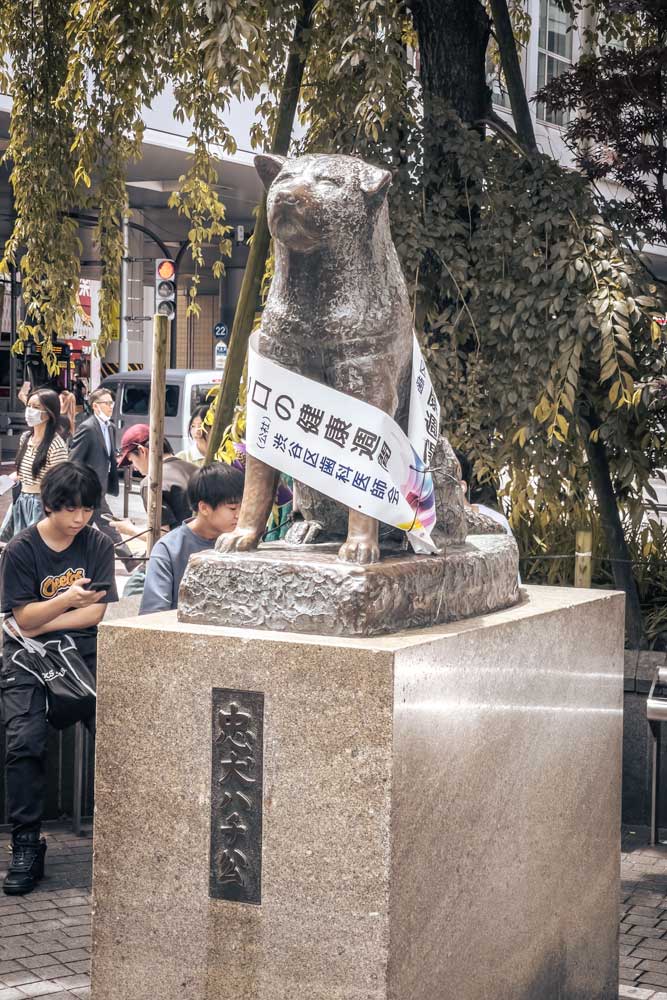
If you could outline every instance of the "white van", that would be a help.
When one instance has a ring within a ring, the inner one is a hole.
[[[167,369],[166,374],[165,419],[165,433],[175,453],[188,448],[188,424],[192,413],[196,407],[204,403],[210,390],[219,386],[224,372],[218,370],[202,371],[182,369]],[[130,426],[141,423],[148,424],[150,409],[150,372],[134,371],[110,375],[102,380],[101,386],[114,393],[115,402],[112,420],[118,430],[117,440],[119,445],[124,431]]]

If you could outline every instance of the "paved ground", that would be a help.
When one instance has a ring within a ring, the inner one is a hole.
[[[45,996],[52,1000],[83,1000],[91,997],[89,972],[91,939],[90,928],[91,837],[76,838],[63,827],[48,830],[47,877],[33,893],[23,898],[0,897],[0,1000],[23,1000]],[[667,1000],[667,846],[650,849],[642,833],[625,830],[623,839],[620,929],[620,974],[619,997],[625,1000]],[[0,877],[4,875],[8,836],[0,833]],[[553,1000],[537,996],[534,1000]]]
[[[649,849],[644,836],[625,829],[622,845],[621,918],[619,942],[620,958],[620,979],[619,996],[636,1000],[667,1000],[667,845]]]
[[[48,830],[47,877],[32,894],[25,897],[0,896],[0,1000],[23,1000],[45,996],[52,1000],[80,1000],[91,997],[90,982],[90,898],[92,837],[76,838],[62,827],[56,830]],[[0,834],[0,871],[6,871],[8,835]]]

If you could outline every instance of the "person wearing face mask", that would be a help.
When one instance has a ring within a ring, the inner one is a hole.
[[[100,387],[92,392],[87,399],[92,410],[92,415],[81,422],[70,442],[69,459],[92,468],[96,475],[101,487],[101,496],[100,505],[94,511],[90,523],[109,537],[116,547],[116,553],[130,570],[135,562],[129,549],[125,546],[121,535],[112,523],[114,517],[106,498],[107,494],[116,497],[119,493],[119,476],[117,464],[115,428],[111,421],[114,404],[114,396],[110,390]]]
[[[24,529],[38,522],[43,516],[40,492],[41,481],[48,470],[68,459],[67,446],[57,431],[61,414],[60,403],[57,393],[51,389],[43,388],[35,391],[29,396],[25,412],[25,419],[29,429],[21,436],[16,461],[16,484],[13,490],[13,502],[6,515],[0,530],[0,542],[7,542]]]

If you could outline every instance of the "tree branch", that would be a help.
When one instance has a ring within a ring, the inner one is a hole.
[[[509,97],[518,141],[529,158],[538,154],[538,149],[524,83],[514,34],[506,0],[489,0],[502,68]]]
[[[533,161],[521,144],[518,135],[506,121],[494,111],[490,111],[488,115],[475,124],[484,125],[490,128],[531,165]]]

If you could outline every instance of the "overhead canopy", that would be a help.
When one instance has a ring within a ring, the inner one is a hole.
[[[179,177],[188,170],[190,156],[185,135],[148,127],[145,133],[141,160],[128,166],[127,178],[130,207],[137,210],[137,218],[166,245],[170,256],[175,256],[180,246],[187,237],[190,222],[168,206],[169,197],[177,185]],[[234,158],[224,157],[218,161],[219,196],[226,206],[228,222],[233,226],[242,224],[249,230],[253,225],[253,211],[261,196],[263,189],[252,164],[252,152],[240,149]],[[12,201],[8,167],[0,165],[0,248],[12,230]],[[92,226],[83,223],[81,233],[84,265],[82,273],[88,277],[98,277],[100,269],[98,261],[99,253],[92,240]],[[10,101],[6,96],[0,95],[0,154],[6,146],[9,134]],[[205,254],[207,266],[202,273],[201,293],[217,290],[217,284],[210,271],[210,265],[218,254],[212,247]],[[145,238],[145,256],[149,258],[162,256],[162,251],[150,237]],[[151,264],[147,261],[145,279],[148,284],[153,280]],[[180,273],[188,274],[187,258]],[[150,122],[155,116],[149,112],[146,116]]]

